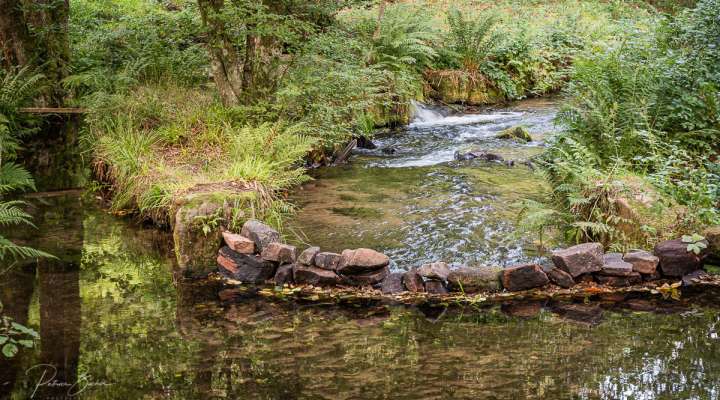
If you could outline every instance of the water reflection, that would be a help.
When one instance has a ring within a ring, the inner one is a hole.
[[[34,365],[48,361],[63,370],[63,379],[80,381],[86,386],[76,398],[43,387],[34,398],[133,399],[137,398],[348,399],[486,398],[491,399],[543,398],[561,399],[720,398],[720,343],[717,335],[720,313],[710,305],[719,297],[715,292],[704,303],[670,303],[633,299],[617,310],[605,301],[574,305],[573,313],[553,303],[509,303],[496,307],[439,307],[413,308],[377,304],[360,307],[274,302],[239,294],[220,286],[173,279],[173,265],[168,237],[157,231],[142,229],[86,206],[82,219],[82,254],[79,264],[17,268],[3,278],[3,299],[8,311],[43,334],[40,347],[2,365],[0,376],[12,384],[2,386],[2,398],[26,399],[33,394],[38,377],[24,372]],[[633,312],[660,308],[661,313]],[[592,310],[601,312],[595,321]]]

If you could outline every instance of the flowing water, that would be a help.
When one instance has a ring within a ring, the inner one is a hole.
[[[522,102],[506,109],[461,115],[453,115],[419,105],[411,124],[405,129],[380,136],[375,140],[377,150],[359,150],[348,165],[321,169],[315,173],[315,180],[298,191],[295,200],[301,206],[297,218],[290,224],[297,243],[318,245],[325,250],[338,252],[346,248],[369,247],[383,251],[392,258],[397,268],[404,269],[426,262],[441,260],[454,263],[504,265],[537,259],[536,248],[529,237],[518,232],[516,222],[521,202],[526,199],[539,199],[548,193],[544,182],[524,163],[542,151],[544,136],[555,129],[553,122],[557,107],[551,102],[535,100]],[[454,161],[454,153],[479,148],[516,162],[514,166],[486,161]],[[500,130],[520,125],[525,126],[534,138],[529,144],[494,138]]]
[[[0,359],[0,398],[39,399],[493,399],[720,399],[720,314],[716,294],[706,302],[668,301],[600,304],[605,311],[590,324],[558,317],[552,304],[479,308],[418,308],[373,304],[357,307],[285,303],[249,298],[222,304],[218,287],[200,283],[174,282],[171,243],[167,233],[141,227],[103,212],[91,201],[80,202],[77,195],[33,200],[35,219],[41,231],[24,231],[19,236],[30,244],[43,245],[61,259],[3,269],[0,292],[5,314],[41,333],[36,348],[24,350],[11,361]],[[636,312],[629,309],[654,309],[660,312]]]

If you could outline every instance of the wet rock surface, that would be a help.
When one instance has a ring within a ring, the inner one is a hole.
[[[377,270],[388,265],[390,260],[387,256],[374,250],[365,248],[361,248],[354,250],[343,250],[337,269],[337,272],[341,274],[352,274],[368,272]]]
[[[543,286],[549,283],[549,280],[542,267],[536,264],[524,264],[505,269],[502,273],[502,283],[505,289],[512,291],[519,291],[526,290]]]
[[[353,274],[341,274],[341,277],[344,283],[356,286],[371,286],[375,284],[380,283],[389,273],[389,267],[383,267],[377,270]]]
[[[223,231],[222,234],[225,244],[231,249],[236,252],[243,254],[255,254],[255,243],[254,241],[239,234],[228,232],[230,231]]]
[[[402,280],[405,287],[408,291],[413,292],[425,292],[425,287],[424,282],[422,278],[418,273],[416,269],[412,269],[404,274]]]
[[[477,268],[469,267],[460,267],[450,271],[447,277],[449,288],[454,291],[462,291],[468,293],[483,291],[495,292],[501,290],[500,276],[503,270],[501,267],[481,267]]]
[[[425,264],[420,267],[417,271],[419,275],[426,279],[432,279],[437,280],[446,281],[450,272],[449,268],[447,264],[443,262],[435,262],[433,263]]]
[[[430,294],[442,295],[449,293],[443,282],[439,280],[429,280],[425,282],[425,291]]]
[[[552,260],[557,267],[569,273],[574,278],[583,274],[601,271],[603,264],[603,248],[601,243],[586,243],[560,250],[554,251],[552,255]]]
[[[293,272],[294,266],[293,264],[280,265],[277,269],[273,281],[277,286],[281,286],[285,284],[290,284],[294,282]]]
[[[659,258],[649,252],[645,251],[634,251],[628,253],[624,255],[623,260],[633,265],[633,271],[643,274],[654,274],[656,270],[659,263]]]
[[[552,306],[552,311],[565,319],[590,324],[597,324],[602,320],[604,312],[598,305],[590,305],[567,303],[557,303]]]
[[[660,268],[663,275],[671,277],[680,277],[694,271],[700,269],[702,265],[700,256],[687,251],[687,244],[679,240],[670,240],[662,242],[656,245],[654,253],[659,259]]]
[[[276,267],[273,263],[265,261],[259,256],[238,253],[232,250],[229,247],[225,246],[219,250],[217,257],[217,265],[234,279],[244,282],[257,284],[262,283],[269,279],[274,277]]]
[[[575,282],[570,274],[558,268],[554,267],[545,272],[551,282],[561,287],[565,288],[569,288],[575,285]]]
[[[262,222],[255,220],[248,220],[243,226],[241,230],[241,235],[254,241],[256,247],[256,251],[262,252],[267,245],[274,242],[280,242],[280,236],[278,232]]]
[[[381,290],[383,294],[396,294],[406,291],[402,280],[404,273],[399,272],[395,272],[388,275],[382,283]]]
[[[640,273],[632,272],[631,275],[618,276],[600,275],[596,277],[599,283],[605,285],[613,287],[624,287],[634,285],[640,283],[642,280]]]
[[[330,286],[341,284],[341,278],[333,271],[315,267],[308,266],[304,266],[296,264],[293,269],[294,279],[296,283],[313,285]]]

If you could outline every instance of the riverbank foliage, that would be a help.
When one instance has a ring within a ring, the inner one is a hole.
[[[71,74],[62,82],[71,94],[68,103],[90,108],[83,139],[95,169],[116,210],[135,210],[163,225],[174,198],[197,190],[237,183],[242,188],[255,181],[279,200],[283,191],[304,180],[303,166],[328,164],[353,136],[370,135],[376,126],[408,123],[411,100],[438,96],[432,82],[438,76],[481,81],[498,94],[491,101],[502,101],[555,92],[567,82],[570,63],[582,51],[616,35],[625,21],[648,18],[644,8],[613,3],[564,1],[547,3],[503,2],[393,2],[353,1],[339,2],[320,0],[309,2],[279,1],[218,3],[185,0],[161,3],[141,0],[75,1],[70,16]]]
[[[697,5],[674,16],[666,16],[646,29],[627,31],[620,41],[576,58],[566,91],[569,99],[559,118],[564,128],[550,143],[543,160],[545,174],[555,189],[557,209],[546,209],[536,204],[531,206],[530,213],[537,217],[543,214],[551,218],[535,218],[536,225],[550,224],[561,229],[574,241],[601,240],[607,243],[626,246],[646,244],[683,233],[700,232],[703,226],[720,223],[720,77],[720,1],[702,0]],[[651,210],[647,216],[637,215],[638,210]]]

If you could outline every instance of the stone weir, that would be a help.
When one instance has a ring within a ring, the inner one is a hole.
[[[365,248],[343,250],[341,254],[321,251],[320,247],[310,247],[300,252],[293,246],[281,243],[279,232],[256,220],[249,220],[244,224],[240,234],[223,231],[224,244],[217,254],[218,273],[213,275],[227,285],[236,288],[234,293],[254,291],[265,295],[309,300],[376,299],[393,299],[400,302],[418,304],[426,301],[489,302],[514,299],[584,298],[588,296],[639,293],[677,297],[681,287],[720,287],[720,276],[709,275],[703,268],[706,264],[720,259],[720,234],[710,237],[695,248],[702,249],[697,255],[683,240],[672,240],[659,243],[652,253],[645,251],[633,251],[626,253],[605,253],[600,243],[586,243],[554,251],[551,258],[553,265],[524,264],[507,267],[451,267],[441,261],[426,264],[404,272],[391,272],[389,268],[390,259],[380,252]],[[233,297],[227,292],[223,297]]]

